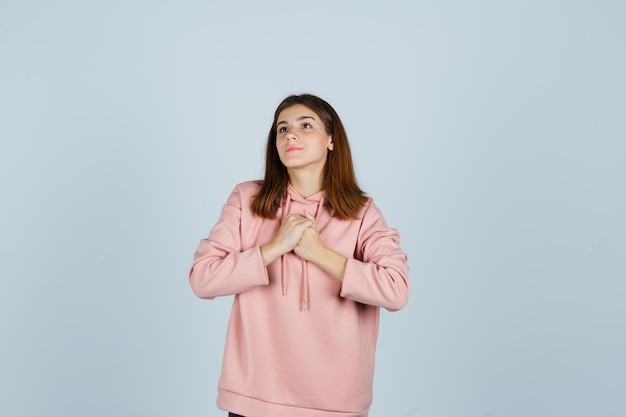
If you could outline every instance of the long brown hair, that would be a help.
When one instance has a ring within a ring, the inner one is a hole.
[[[317,114],[325,126],[326,134],[332,135],[334,147],[332,151],[328,151],[322,179],[322,186],[326,193],[325,198],[335,217],[342,219],[355,219],[359,210],[367,201],[367,197],[357,184],[349,145],[346,132],[338,115],[331,105],[322,99],[310,94],[290,95],[280,103],[275,112],[273,122],[269,132],[266,149],[265,176],[259,193],[252,202],[251,207],[255,214],[264,218],[272,219],[276,218],[276,212],[286,192],[289,179],[287,169],[280,160],[276,146],[277,128],[277,120],[280,113],[285,109],[297,104],[302,104]]]

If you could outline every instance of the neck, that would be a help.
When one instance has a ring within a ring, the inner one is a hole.
[[[289,181],[292,186],[302,197],[307,198],[312,195],[317,193],[322,190],[322,177],[321,173],[314,175],[297,170],[288,170],[289,176]]]

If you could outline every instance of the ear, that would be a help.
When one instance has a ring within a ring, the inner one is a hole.
[[[330,142],[328,145],[328,150],[332,151],[334,147],[334,145],[333,141],[332,136],[329,136]]]

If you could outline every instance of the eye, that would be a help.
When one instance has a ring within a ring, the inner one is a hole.
[[[303,123],[302,127],[305,129],[309,129],[312,128],[312,125],[308,123]]]
[[[285,133],[287,130],[287,128],[283,126],[281,127],[279,127],[278,132],[279,133]]]

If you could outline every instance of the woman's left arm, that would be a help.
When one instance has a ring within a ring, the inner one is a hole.
[[[409,293],[407,256],[399,247],[400,237],[398,230],[388,227],[380,211],[371,200],[363,213],[361,228],[357,244],[356,259],[352,258],[346,260],[340,296],[362,303],[382,307],[390,311],[397,311],[406,305]]]

